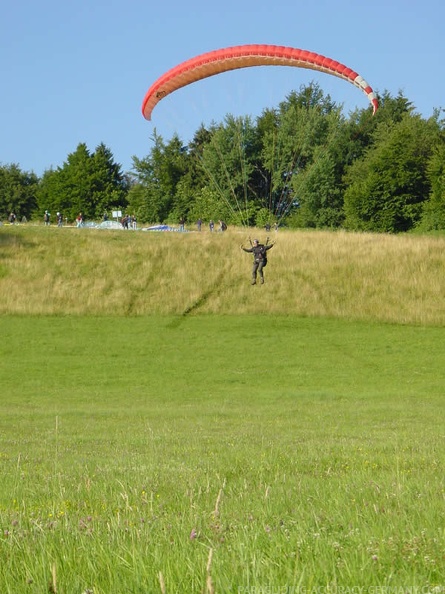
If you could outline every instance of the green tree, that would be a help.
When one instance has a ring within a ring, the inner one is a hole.
[[[221,200],[220,194],[213,188],[208,186],[204,186],[196,192],[193,202],[189,211],[189,222],[195,222],[200,219],[207,223],[212,219],[216,224],[218,220],[221,220],[236,222],[231,217],[232,213],[230,208],[225,202]]]
[[[186,213],[180,213],[182,193],[177,200],[177,185],[187,171],[188,156],[187,149],[176,134],[167,144],[156,131],[153,138],[154,144],[148,156],[142,159],[133,156],[133,170],[136,183],[129,192],[129,203],[131,208],[136,214],[138,218],[152,223],[159,222],[165,222],[175,216],[186,216]]]
[[[194,135],[193,140],[189,143],[188,148],[187,170],[183,178],[177,187],[175,206],[175,221],[181,214],[185,215],[189,223],[195,222],[199,219],[206,221],[218,218],[226,218],[220,211],[218,203],[218,194],[215,189],[211,189],[212,184],[211,178],[203,166],[203,154],[206,146],[211,143],[215,128],[208,129],[202,124]]]
[[[422,217],[419,225],[419,229],[425,231],[445,229],[445,137],[443,131],[440,140],[434,151],[428,164],[428,168],[427,172],[431,187],[431,191],[430,198],[424,203],[423,208]]]
[[[374,129],[376,129],[378,125],[384,122],[390,125],[401,122],[407,114],[414,114],[414,107],[411,101],[403,95],[403,94],[400,90],[395,98],[392,96],[389,91],[385,90],[382,94],[378,96],[379,104],[379,108],[374,118],[373,116],[370,121],[374,124]]]
[[[23,172],[17,164],[9,164],[11,165],[0,166],[0,219],[7,219],[12,211],[20,222],[24,216],[28,221],[35,212],[37,208],[37,199],[38,177],[33,173]]]
[[[301,174],[293,178],[292,183],[295,204],[291,205],[291,213],[287,222],[288,226],[321,228],[330,227],[339,227],[342,221],[342,196],[336,183],[335,164],[328,150],[319,147],[319,155],[315,151],[313,164],[305,169]]]
[[[334,157],[330,154],[331,146],[336,140],[343,122],[340,108],[333,103],[328,95],[326,98],[320,88],[314,84],[307,87],[301,87],[299,93],[292,93],[285,102],[281,103],[275,120],[267,113],[268,122],[262,122],[262,160],[265,176],[270,182],[269,208],[278,220],[287,218],[287,224],[306,226],[321,226],[337,224],[341,217],[342,204],[338,190]],[[319,212],[323,205],[324,213]]]
[[[128,210],[137,217],[137,221],[144,223],[151,223],[157,221],[157,218],[152,218],[152,213],[146,199],[146,189],[144,185],[138,181],[134,181],[130,186],[127,198],[128,198]]]
[[[106,212],[126,207],[129,188],[129,179],[121,172],[121,166],[115,162],[112,152],[102,143],[98,145],[92,156],[91,178],[90,180],[91,188],[89,208],[95,218],[99,218]]]
[[[252,223],[255,210],[255,204],[259,199],[256,186],[253,180],[256,170],[256,160],[258,156],[258,138],[255,126],[250,117],[238,118],[228,115],[223,124],[212,130],[210,142],[206,143],[202,152],[201,164],[207,178],[209,186],[220,196],[220,200],[224,203],[227,214],[225,218],[227,222],[236,223]]]
[[[52,170],[45,172],[40,185],[38,195],[39,206],[41,212],[48,209],[52,212],[60,211],[68,220],[74,220],[80,211],[87,218],[97,219],[101,217],[105,211],[118,207],[122,208],[126,206],[129,181],[122,173],[120,166],[113,161],[112,153],[104,144],[100,144],[92,155],[84,143],[80,143],[75,152],[69,154],[65,163],[56,170]]]
[[[425,120],[418,116],[406,112],[398,123],[382,122],[375,134],[375,143],[362,158],[354,162],[349,169],[345,179],[348,186],[344,196],[345,224],[348,229],[369,231],[398,232],[410,230],[419,222],[422,211],[422,206],[430,192],[430,184],[427,173],[428,163],[438,136],[439,130],[436,118]]]

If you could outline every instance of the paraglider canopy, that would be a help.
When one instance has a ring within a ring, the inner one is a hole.
[[[363,91],[368,98],[373,108],[373,114],[378,108],[378,99],[372,88],[357,72],[335,60],[307,50],[275,45],[243,45],[216,50],[202,54],[179,64],[165,73],[154,82],[145,95],[142,106],[142,112],[147,121],[151,119],[152,112],[157,103],[167,95],[187,85],[205,78],[224,72],[247,67],[272,65],[279,66],[290,66],[310,69],[326,73],[343,79],[351,83]]]

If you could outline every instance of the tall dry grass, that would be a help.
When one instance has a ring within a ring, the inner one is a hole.
[[[262,313],[336,317],[360,320],[375,320],[406,324],[445,325],[445,237],[361,234],[343,232],[293,231],[282,230],[270,236],[277,244],[269,253],[269,263],[265,271],[266,285],[250,286],[251,255],[240,251],[240,243],[248,244],[249,230],[231,229],[224,233],[152,233],[22,226],[2,228],[0,234],[0,314],[110,315],[185,314],[255,314]],[[265,232],[250,230],[264,241]]]

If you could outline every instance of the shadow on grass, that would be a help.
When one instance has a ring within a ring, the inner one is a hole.
[[[16,234],[4,233],[3,231],[4,227],[2,225],[0,228],[0,250],[6,248],[20,246],[25,246],[30,244],[23,236]],[[0,258],[5,256],[5,255],[1,250],[0,252]]]
[[[184,320],[191,314],[196,312],[200,307],[204,305],[211,296],[218,291],[221,286],[223,280],[224,274],[222,271],[218,276],[213,285],[207,290],[202,292],[202,293],[196,301],[192,303],[184,310],[180,316],[176,316],[174,320],[167,326],[170,328],[175,328],[179,327]]]

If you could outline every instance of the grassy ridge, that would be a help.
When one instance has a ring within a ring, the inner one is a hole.
[[[403,324],[444,325],[445,263],[445,237],[398,236],[320,232],[280,232],[276,235],[277,245],[270,251],[265,287],[249,287],[251,256],[240,251],[239,244],[247,242],[247,232],[232,229],[223,234],[204,232],[200,234],[111,232],[81,229],[25,227],[5,228],[0,231],[0,314],[146,315],[151,314],[181,315],[185,313],[276,314],[335,317],[359,320],[377,320]]]

